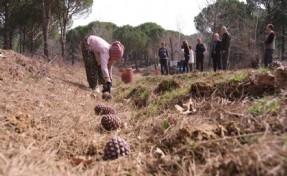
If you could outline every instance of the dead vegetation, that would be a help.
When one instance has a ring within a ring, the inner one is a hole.
[[[137,73],[133,84],[123,84],[119,78],[115,81],[112,92],[114,97],[110,102],[102,100],[101,95],[87,88],[84,67],[62,67],[37,59],[31,59],[10,51],[2,51],[6,57],[0,59],[0,175],[83,175],[225,175],[287,175],[287,108],[287,69],[282,66],[270,69],[242,70],[215,73],[209,72],[167,76],[152,76],[142,77]],[[129,144],[131,153],[127,156],[110,161],[103,160],[105,144],[114,136],[120,136]],[[100,103],[114,108],[121,121],[121,127],[114,131],[106,131],[101,125],[101,115],[95,114],[94,107]],[[176,105],[183,108],[182,112],[191,111],[193,113],[182,113],[176,109]],[[191,101],[195,111],[189,106]]]

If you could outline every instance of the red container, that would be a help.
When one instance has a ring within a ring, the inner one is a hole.
[[[119,72],[121,73],[121,78],[123,82],[127,84],[128,83],[134,82],[133,81],[133,69],[131,68],[125,68],[127,69],[123,69]]]

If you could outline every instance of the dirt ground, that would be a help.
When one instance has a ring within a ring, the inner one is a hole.
[[[23,56],[12,51],[1,50],[5,56],[0,58],[0,175],[7,176],[17,175],[26,176],[42,175],[49,176],[65,175],[69,176],[110,175],[194,175],[198,176],[213,175],[231,176],[238,175],[282,176],[287,174],[287,68],[282,65],[277,65],[269,69],[263,68],[255,70],[236,70],[224,72],[197,72],[167,76],[153,75],[152,70],[145,69],[134,73],[134,81],[128,84],[122,83],[116,68],[112,92],[113,98],[110,102],[103,100],[100,94],[88,88],[85,72],[83,66],[62,66],[39,59],[34,59]],[[113,160],[103,160],[105,144],[114,136],[119,136],[128,142],[131,150],[130,155]],[[96,115],[93,108],[100,103],[115,109],[121,121],[120,129],[112,131],[106,131],[101,125],[101,115]]]

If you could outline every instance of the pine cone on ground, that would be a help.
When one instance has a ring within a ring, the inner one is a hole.
[[[114,108],[110,107],[107,106],[101,103],[97,105],[96,105],[94,109],[96,115],[100,115],[115,114],[116,112],[116,110]]]
[[[106,160],[112,160],[116,159],[121,156],[126,156],[130,154],[130,148],[127,142],[123,139],[117,136],[114,136],[106,145],[104,151],[104,155],[103,159]]]
[[[115,130],[119,128],[120,126],[120,120],[116,115],[112,114],[106,114],[108,115],[104,115],[101,120],[101,123],[104,128],[108,131]]]
[[[112,97],[111,93],[107,92],[104,92],[102,95],[102,99],[106,100],[107,101],[111,100],[112,98]]]

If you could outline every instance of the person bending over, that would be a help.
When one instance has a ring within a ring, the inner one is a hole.
[[[91,35],[86,37],[82,43],[81,42],[81,47],[83,59],[85,66],[86,74],[88,83],[90,88],[99,92],[98,85],[103,83],[103,88],[102,93],[108,92],[111,93],[112,81],[112,67],[115,62],[121,60],[123,56],[125,47],[119,41],[115,41],[111,44],[110,44],[99,36]]]

